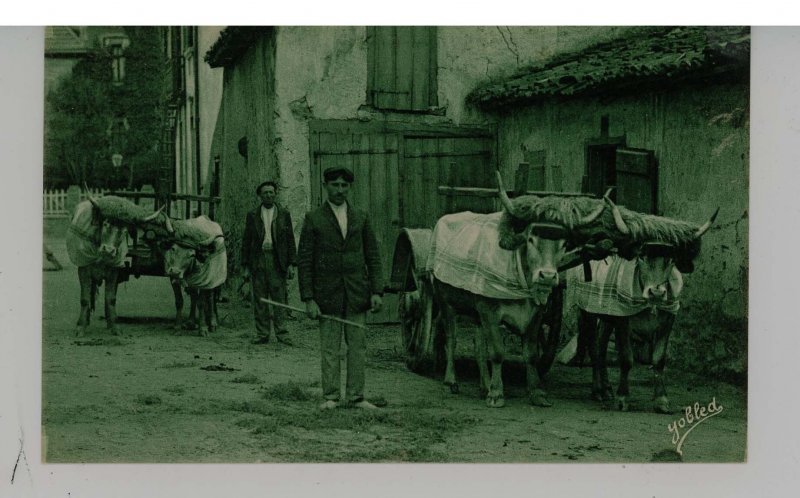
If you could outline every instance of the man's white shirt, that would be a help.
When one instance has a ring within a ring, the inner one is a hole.
[[[338,206],[328,201],[329,206],[331,207],[340,227],[343,238],[346,237],[347,231],[347,203],[345,202]]]
[[[275,211],[275,207],[267,208],[262,205],[261,208],[261,215],[262,221],[264,225],[265,231],[265,235],[264,239],[262,243],[262,248],[267,250],[271,250],[273,245],[272,235],[271,230],[272,222],[274,217]]]

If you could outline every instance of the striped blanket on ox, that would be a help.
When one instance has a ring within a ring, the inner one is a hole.
[[[192,270],[184,275],[183,285],[190,288],[205,289],[213,289],[223,284],[227,277],[227,252],[222,230],[219,224],[202,215],[188,220],[176,220],[174,224],[178,244],[184,243],[193,246],[204,246],[209,253],[202,263],[198,261]]]
[[[503,213],[481,214],[470,212],[462,212],[444,216],[438,221],[434,229],[425,269],[433,274],[436,278],[445,283],[485,297],[501,299],[520,299],[533,298],[545,302],[551,288],[529,288],[523,270],[520,252],[502,249],[499,244],[498,224]]]
[[[636,262],[616,256],[612,256],[600,261],[591,261],[592,281],[586,283],[582,266],[571,269],[570,281],[574,287],[577,306],[583,310],[592,313],[623,317],[635,315],[652,307],[642,296],[642,290],[637,275]],[[667,302],[654,306],[656,309],[676,314],[680,308],[679,295],[683,285],[681,273],[674,269],[669,281]]]

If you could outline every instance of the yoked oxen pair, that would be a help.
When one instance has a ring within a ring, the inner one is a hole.
[[[500,199],[504,208],[503,212],[485,215],[466,212],[444,216],[438,221],[432,237],[433,241],[426,269],[432,274],[434,300],[439,311],[438,322],[444,328],[446,336],[446,369],[444,381],[454,393],[458,391],[454,365],[454,353],[456,345],[456,315],[467,316],[479,325],[475,339],[476,358],[480,375],[480,389],[488,407],[504,407],[502,368],[505,355],[503,336],[503,326],[521,337],[530,399],[535,406],[550,406],[543,388],[540,360],[540,336],[544,309],[551,291],[559,282],[559,272],[567,261],[580,261],[581,248],[570,248],[571,231],[595,222],[606,207],[603,202],[584,199],[583,206],[590,205],[596,207],[591,211],[577,209],[569,198],[524,196],[510,200],[504,190],[499,172],[497,172]],[[491,365],[491,376],[487,368],[487,358]]]
[[[665,387],[664,376],[669,336],[680,304],[679,298],[683,285],[683,274],[694,270],[693,260],[699,254],[701,237],[709,230],[719,210],[702,226],[626,210],[624,218],[619,208],[606,198],[610,206],[616,228],[622,236],[629,239],[628,249],[621,251],[628,259],[615,255],[603,261],[591,262],[592,281],[585,281],[583,274],[577,275],[576,298],[579,309],[577,358],[580,363],[588,350],[593,366],[592,396],[604,402],[613,399],[607,372],[607,352],[611,333],[615,336],[620,373],[616,400],[617,408],[624,411],[629,409],[629,373],[635,359],[652,365],[654,376],[654,411],[661,413],[670,413],[670,406]],[[640,346],[636,353],[632,346],[632,335]]]
[[[66,236],[66,246],[70,260],[78,267],[80,290],[80,312],[75,335],[81,336],[85,333],[90,321],[91,312],[95,309],[95,295],[100,284],[104,283],[106,325],[110,332],[117,335],[116,320],[116,300],[119,268],[123,267],[128,250],[128,230],[138,225],[165,221],[167,217],[158,211],[151,213],[127,200],[116,196],[105,196],[98,199],[89,196],[89,199],[81,202],[77,205]]]
[[[190,295],[189,328],[199,327],[199,331],[202,336],[215,331],[218,323],[215,296],[218,289],[227,279],[227,255],[223,232],[220,225],[203,216],[186,220],[168,220],[168,230],[172,235],[171,245],[164,255],[164,267],[166,275],[171,279],[175,296],[176,312],[176,332],[182,328],[183,288]]]

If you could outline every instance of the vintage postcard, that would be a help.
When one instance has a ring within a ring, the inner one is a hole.
[[[22,434],[11,480],[32,479],[26,444],[35,444],[44,468],[59,464],[450,464],[597,464],[656,464],[696,476],[693,463],[749,463],[751,452],[751,259],[751,149],[752,49],[759,30],[748,26],[61,26],[39,29],[43,53],[42,214],[40,388],[40,442]],[[312,465],[286,467],[285,479]],[[425,480],[436,466],[419,466]]]

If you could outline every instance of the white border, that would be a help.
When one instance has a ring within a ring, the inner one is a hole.
[[[554,465],[42,465],[39,445],[40,393],[41,238],[43,38],[41,28],[0,28],[0,203],[3,235],[0,239],[0,425],[0,496],[104,497],[185,496],[469,496],[508,494],[571,496],[785,496],[800,488],[797,386],[796,364],[800,348],[794,311],[798,309],[796,267],[798,216],[798,150],[800,139],[800,28],[753,28],[751,125],[750,380],[748,464],[725,465]],[[18,454],[20,427],[24,430],[28,467],[20,463],[13,487],[8,483]]]

